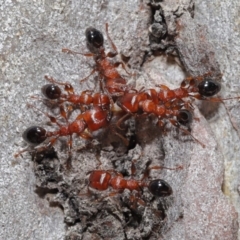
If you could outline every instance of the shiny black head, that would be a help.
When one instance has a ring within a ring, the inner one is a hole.
[[[102,33],[98,30],[94,28],[90,27],[86,29],[85,33],[87,40],[87,44],[90,49],[91,52],[91,47],[98,48],[102,47],[104,42],[104,39]]]
[[[191,123],[192,121],[192,114],[189,110],[183,109],[181,110],[180,110],[178,115],[177,116],[177,120],[179,124],[180,122],[180,124],[185,126]]]
[[[44,96],[47,98],[52,100],[59,99],[61,95],[61,90],[57,85],[51,84],[47,84],[43,86],[41,90]]]
[[[221,90],[221,86],[220,83],[217,82],[209,78],[207,78],[198,84],[199,94],[206,97],[210,97],[215,95],[216,94]]]
[[[45,141],[47,137],[46,134],[46,130],[44,128],[36,126],[32,126],[32,127],[27,128],[24,132],[22,136],[25,141],[32,145],[37,145]]]
[[[152,180],[149,184],[148,188],[151,193],[155,196],[159,197],[163,197],[170,196],[172,193],[172,189],[170,185],[165,181],[161,179],[156,179],[158,180]]]

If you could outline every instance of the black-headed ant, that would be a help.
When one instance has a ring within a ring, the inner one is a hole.
[[[26,129],[23,134],[23,138],[30,146],[34,147],[34,151],[38,150],[37,146],[42,143],[46,140],[49,139],[47,143],[43,148],[47,148],[52,147],[58,138],[62,136],[69,136],[68,146],[69,148],[69,155],[71,152],[73,139],[72,141],[72,135],[76,134],[83,138],[87,139],[91,139],[91,132],[98,130],[107,126],[111,118],[109,111],[103,109],[97,106],[96,106],[78,115],[75,120],[69,123],[67,118],[66,113],[63,107],[61,107],[61,116],[65,119],[66,123],[64,125],[58,121],[55,117],[43,112],[43,114],[49,118],[51,122],[57,125],[58,129],[54,131],[48,131],[42,127],[38,126],[33,126]],[[15,157],[18,157],[22,153],[28,151],[30,152],[29,148],[27,148],[15,154]],[[41,110],[31,105],[29,106],[36,109],[41,112]],[[42,149],[42,147],[39,148]]]
[[[186,102],[185,103],[186,107],[191,107],[191,102],[189,101],[184,101],[184,98],[195,98],[199,100],[201,100],[216,101],[215,97],[214,99],[208,97],[212,97],[221,91],[221,87],[220,83],[215,80],[212,79],[210,73],[207,73],[202,76],[194,77],[189,77],[183,80],[181,84],[180,88],[173,89],[169,89],[167,86],[163,85],[158,85],[160,89],[158,93],[158,100],[164,103],[177,99],[181,102]]]
[[[132,169],[131,178],[129,179],[125,178],[121,173],[114,170],[94,170],[90,172],[88,187],[100,191],[104,191],[111,187],[115,191],[108,194],[110,197],[122,192],[126,189],[132,191],[137,191],[139,198],[144,188],[147,188],[152,195],[158,197],[165,197],[170,196],[173,192],[171,186],[165,181],[161,179],[157,179],[149,181],[146,180],[149,176],[151,170],[164,169],[168,169],[173,170],[182,169],[182,165],[175,168],[170,168],[158,166],[154,166],[150,167],[149,166],[151,162],[147,162],[145,170],[142,179],[139,180],[133,179],[134,171],[135,168],[133,166]],[[84,193],[79,195],[85,195]]]
[[[178,99],[164,103],[161,102],[157,97],[157,93],[155,89],[150,89],[142,92],[127,92],[122,96],[118,98],[117,103],[127,114],[121,119],[118,121],[117,125],[119,128],[122,121],[134,114],[141,115],[143,114],[154,115],[158,118],[158,125],[163,128],[167,122],[169,122],[176,127],[188,135],[190,135],[194,140],[202,145],[203,148],[205,145],[199,141],[186,129],[181,127],[180,125],[188,126],[192,120],[192,113],[187,109],[183,108],[185,104]]]
[[[66,102],[70,103],[74,105],[78,105],[83,106],[88,108],[92,106],[98,106],[102,108],[103,109],[110,109],[110,104],[111,102],[107,94],[101,93],[92,93],[92,91],[88,90],[84,91],[79,94],[75,94],[73,86],[69,83],[65,83],[59,82],[54,79],[51,77],[45,76],[45,79],[51,82],[51,84],[47,84],[42,87],[42,92],[45,97],[50,100],[57,100],[59,104]],[[66,94],[62,93],[62,90],[56,85],[60,85],[64,86],[64,90],[68,93]]]
[[[106,32],[108,40],[114,52],[105,53],[104,45],[104,41],[102,33],[96,29],[91,27],[87,28],[85,33],[87,41],[87,46],[91,53],[81,53],[72,51],[68,49],[61,50],[68,53],[79,54],[86,56],[90,56],[94,57],[95,63],[96,64],[93,70],[88,77],[86,77],[80,81],[84,81],[95,72],[98,72],[100,81],[103,85],[103,87],[101,83],[101,88],[107,90],[107,93],[111,96],[118,96],[123,94],[127,87],[126,85],[126,81],[119,73],[116,68],[121,64],[125,71],[126,71],[124,64],[121,62],[117,62],[113,63],[107,58],[111,58],[117,55],[117,49],[115,45],[112,41],[109,35],[108,30],[108,24],[106,24]]]

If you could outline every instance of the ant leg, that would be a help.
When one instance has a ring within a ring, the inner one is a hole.
[[[161,90],[170,91],[170,89],[166,86],[162,84],[156,84],[155,86],[160,88]]]
[[[90,74],[86,77],[80,80],[80,84],[81,83],[85,81],[92,75],[96,72],[96,69],[93,69]]]
[[[183,105],[183,107],[191,112],[193,112],[194,108],[193,103],[194,99],[191,100],[193,101],[189,100],[185,101]]]
[[[206,72],[206,73],[202,75],[202,78],[211,77],[212,76],[212,72],[210,71]],[[197,76],[196,78],[198,78]],[[222,74],[221,75],[222,77]],[[200,75],[200,77],[201,77],[201,76]]]
[[[107,57],[111,57],[109,58],[115,57],[118,53],[116,45],[114,44],[109,35],[108,27],[108,23],[107,22],[105,26],[106,28],[106,32],[107,38],[111,46],[114,51],[115,52],[111,52],[107,54]]]
[[[78,54],[88,57],[92,57],[95,55],[92,53],[82,53],[70,50],[71,49],[64,48],[63,47],[62,52],[70,54]]]
[[[160,119],[159,118],[157,124],[158,126],[161,130],[163,135],[166,136],[167,134],[166,126],[166,122],[164,122],[163,118],[162,120]]]
[[[56,136],[50,139],[47,145],[46,144],[46,148],[48,148],[52,147],[55,143],[59,136],[59,135]]]
[[[181,128],[179,124],[176,120],[170,119],[169,120],[171,124],[179,129],[186,134],[191,136],[194,140],[195,141],[199,143],[203,148],[205,148],[205,144],[204,144],[201,142],[196,138],[187,130],[183,128]]]
[[[199,100],[201,100],[213,102],[223,103],[223,101],[228,100],[240,99],[240,97],[235,97],[225,98],[221,98],[215,97],[207,98],[198,94],[199,95],[195,95],[194,97]]]
[[[118,191],[116,192],[111,192],[105,196],[100,198],[101,199],[97,199],[96,202],[100,202],[104,200],[105,198],[109,197],[113,197],[117,195],[123,191]]]
[[[100,82],[100,87],[102,92],[105,92],[106,92],[106,93],[109,98],[111,106],[114,106],[114,102],[112,96],[109,92],[107,87],[104,86],[104,87],[103,86],[104,84],[104,83],[101,79]],[[105,88],[103,89],[106,91],[102,91],[104,90],[101,88]]]
[[[186,85],[186,84],[188,81],[191,85],[191,81],[193,83],[200,82],[204,80],[204,78],[212,76],[212,74],[210,71],[200,76],[191,76],[184,79],[181,85],[184,84],[182,85]]]
[[[51,77],[47,76],[44,76],[44,78],[48,81],[52,83],[56,83],[55,84],[64,86],[65,91],[69,93],[67,94],[74,94],[74,90],[71,84],[67,82],[66,83],[60,82]]]
[[[57,120],[56,118],[45,112],[44,112],[40,109],[31,104],[28,103],[27,106],[33,108],[38,111],[42,113],[47,117],[49,118],[52,123],[54,123],[60,127],[62,126]]]
[[[195,86],[204,79],[202,77],[201,80],[199,76],[199,78],[193,77],[190,77],[186,78],[181,82],[180,87],[182,89],[187,89],[189,93],[192,92],[197,92],[198,90],[197,86],[196,88]]]
[[[183,169],[183,166],[179,166],[181,165],[178,166],[178,164],[175,168],[172,168],[160,166],[153,166],[147,169],[150,170],[165,169],[172,170],[176,170]]]
[[[120,126],[122,123],[123,122],[132,116],[130,115],[132,114],[128,113],[126,114],[117,121],[116,126],[117,128],[121,130],[125,130],[125,129],[120,127]]]
[[[71,154],[73,141],[72,136],[72,134],[69,134],[69,139],[67,145],[68,143],[68,149],[69,159],[71,158],[72,152]],[[67,113],[62,105],[60,107],[60,113],[63,119],[64,118],[65,120],[67,125],[69,125],[68,116],[67,118]]]
[[[222,103],[222,100],[226,100],[235,99],[233,98],[229,98],[223,99],[215,97],[207,98],[206,97],[201,95],[199,93],[195,95],[190,95],[190,96],[195,98],[199,100],[201,100],[213,102],[218,102]]]
[[[133,76],[135,75],[127,71],[125,64],[122,62],[117,62],[115,63],[114,64],[115,69],[116,68],[120,66],[121,64],[121,66],[125,71],[128,75]]]
[[[104,88],[108,95],[109,94],[111,96],[119,97],[124,95],[124,90],[120,89],[117,89],[117,92],[114,92],[115,89],[119,87],[126,87],[126,85],[124,84],[120,84],[114,83],[113,85],[104,87]],[[113,89],[113,93],[112,91],[111,95],[108,89]]]
[[[17,158],[23,153],[26,152],[32,153],[41,152],[45,150],[50,149],[55,143],[58,138],[58,136],[55,137],[49,140],[49,142],[43,146],[36,148],[32,147],[32,149],[30,149],[31,147],[29,146],[26,148],[22,150],[17,153],[14,154],[14,157]]]
[[[78,54],[88,57],[93,57],[96,55],[92,53],[82,53],[73,51],[69,49],[64,48],[63,50],[62,48],[62,52],[72,54]],[[87,80],[96,70],[95,68],[88,76],[80,80],[80,84],[81,83]]]
[[[149,165],[150,165],[152,161],[150,159],[146,164],[145,170],[144,171],[143,176],[141,180],[142,181],[149,177],[150,171]]]
[[[26,97],[28,98],[40,101],[43,103],[48,103],[46,102],[53,103],[54,103],[54,100],[46,98],[42,98],[41,96],[37,95],[34,95]],[[65,101],[63,99],[59,100],[59,98],[57,103],[62,103]]]
[[[129,140],[128,140],[123,136],[120,134],[116,132],[114,132],[115,134],[123,140],[125,146],[128,146],[129,144]]]
[[[29,149],[29,146],[27,147],[24,149],[23,149],[20,151],[14,154],[14,157],[17,158],[20,156],[23,158],[22,153],[26,152],[30,152],[29,153],[37,151],[37,149],[32,149],[34,150]]]
[[[63,118],[64,118],[67,124],[69,123],[68,120],[67,113],[64,108],[63,105],[60,105],[60,114],[62,117]]]
[[[137,158],[132,160],[131,163],[132,163],[131,166],[131,177],[133,177],[136,173],[136,168],[135,163],[138,159],[142,157],[143,153],[142,151],[141,153]]]
[[[22,153],[27,152],[31,152],[31,150],[29,150],[29,145],[27,148],[23,149],[20,151],[14,154],[14,157],[17,158],[21,155],[22,158]]]
[[[150,163],[151,165],[151,160],[146,163],[146,168],[145,168],[143,176],[141,180],[142,181],[149,177],[151,169],[152,170],[163,169],[174,170],[183,169],[183,167],[182,166],[178,166],[174,168],[165,167],[161,166],[155,166],[149,167]]]
[[[240,99],[240,97],[234,97],[226,98],[212,97],[208,98],[199,94],[194,95],[190,96],[193,97],[199,100],[209,101],[212,102],[216,102],[223,103],[223,101],[228,100]]]
[[[116,135],[120,138],[121,138],[124,143],[125,146],[128,146],[129,144],[129,140],[123,136],[115,130],[115,126],[113,124],[111,125],[110,126],[110,127],[114,133]]]

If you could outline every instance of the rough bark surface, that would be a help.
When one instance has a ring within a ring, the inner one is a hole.
[[[128,122],[129,132],[133,134],[137,145],[130,151],[111,130],[100,131],[95,142],[85,148],[85,141],[74,137],[73,166],[69,171],[66,167],[67,152],[65,147],[66,141],[59,141],[55,147],[57,154],[53,151],[44,156],[38,155],[33,162],[29,154],[24,154],[22,158],[14,159],[13,154],[25,145],[21,138],[21,133],[31,125],[43,125],[52,130],[45,116],[26,107],[26,102],[33,102],[46,112],[51,110],[40,101],[28,98],[33,95],[40,94],[41,87],[45,84],[44,75],[49,75],[61,81],[70,81],[77,92],[97,87],[96,80],[92,78],[80,85],[78,81],[88,75],[94,63],[91,58],[70,55],[60,52],[63,47],[86,53],[85,29],[90,26],[100,29],[105,34],[104,25],[108,22],[111,36],[123,59],[128,59],[128,64],[136,74],[132,78],[122,72],[137,89],[144,87],[153,87],[157,84],[164,84],[170,87],[178,87],[186,74],[195,76],[211,71],[215,78],[222,81],[221,97],[240,96],[239,76],[240,49],[239,32],[239,11],[240,3],[236,1],[155,1],[148,2],[136,1],[77,1],[37,2],[25,0],[20,2],[4,1],[1,6],[0,62],[1,66],[1,97],[0,120],[1,131],[0,200],[0,239],[7,239],[175,239],[238,239],[239,185],[239,158],[240,106],[237,100],[226,101],[225,104],[196,104],[191,134],[199,141],[205,144],[205,148],[173,127],[165,137],[150,119],[136,119]],[[133,207],[129,201],[130,193],[126,191],[111,198],[102,198],[112,191],[90,196],[78,195],[87,192],[87,172],[97,168],[100,160],[102,169],[115,169],[130,176],[132,159],[136,160],[136,178],[141,178],[142,171],[149,160],[155,165],[163,165],[169,167],[180,165],[184,168],[178,171],[156,170],[151,172],[151,179],[161,178],[167,181],[173,188],[173,196],[165,198],[154,198],[145,190],[142,197],[146,204]]]

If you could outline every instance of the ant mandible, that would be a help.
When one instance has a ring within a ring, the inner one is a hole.
[[[103,45],[104,39],[102,33],[98,30],[92,27],[87,28],[85,32],[86,37],[87,41],[87,46],[91,53],[81,53],[72,51],[68,49],[61,50],[68,53],[79,54],[86,56],[92,56],[96,64],[90,75],[85,78],[81,80],[81,82],[86,80],[90,76],[97,71],[99,73],[100,81],[100,86],[105,89],[110,96],[117,96],[122,95],[127,87],[126,85],[126,81],[119,73],[116,69],[120,64],[127,73],[128,73],[123,63],[121,62],[117,62],[113,63],[107,59],[114,57],[118,54],[117,48],[110,38],[108,30],[108,25],[106,22],[106,32],[108,40],[111,46],[114,51],[112,52],[106,53]],[[103,81],[104,86],[101,85]]]

